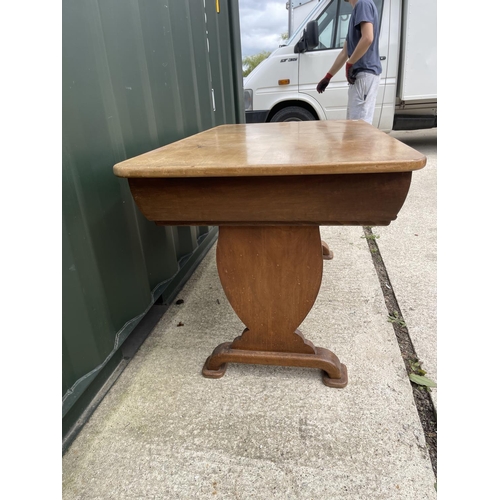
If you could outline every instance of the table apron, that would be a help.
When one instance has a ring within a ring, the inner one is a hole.
[[[161,225],[387,225],[394,220],[405,201],[411,182],[412,172],[354,174],[242,177],[148,178],[129,178],[129,184],[134,200],[146,218]]]

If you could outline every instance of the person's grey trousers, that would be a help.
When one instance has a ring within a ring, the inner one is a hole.
[[[380,75],[376,75],[366,72],[360,72],[356,74],[356,79],[354,85],[349,85],[348,94],[347,120],[357,120],[361,119],[372,124],[375,105],[380,79]]]

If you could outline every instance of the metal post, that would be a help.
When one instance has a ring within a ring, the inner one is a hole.
[[[293,5],[293,3],[292,5],[293,0],[289,0],[286,5],[286,7],[288,10],[288,36],[289,40],[292,34],[291,32],[292,26]]]

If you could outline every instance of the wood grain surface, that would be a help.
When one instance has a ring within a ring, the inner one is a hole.
[[[163,225],[247,225],[251,224],[270,225],[387,225],[396,218],[410,187],[412,172],[397,172],[393,173],[363,174],[352,175],[346,174],[332,175],[241,177],[129,179],[130,188],[137,205],[147,219]]]
[[[268,227],[256,226],[228,226],[220,228],[217,250],[217,267],[222,286],[230,304],[246,327],[242,334],[231,342],[226,342],[216,347],[205,363],[202,373],[207,378],[219,378],[224,375],[227,363],[244,363],[318,368],[324,371],[323,382],[330,387],[342,388],[347,384],[347,369],[331,351],[318,347],[303,337],[298,328],[312,308],[318,294],[322,280],[323,256],[319,227],[273,226]]]
[[[421,169],[426,165],[426,157],[410,147],[363,121],[330,120],[324,121],[290,122],[222,125],[119,163],[114,166],[115,176],[129,178],[187,177],[319,175],[324,174],[400,172]]]
[[[322,281],[323,261],[319,227],[307,227],[303,228],[290,226],[266,227],[220,227],[217,245],[217,266],[221,283],[229,302],[238,316],[248,329],[238,341],[233,342],[233,348],[274,351],[314,353],[314,349],[304,344],[304,340],[294,333],[310,311],[316,299]]]

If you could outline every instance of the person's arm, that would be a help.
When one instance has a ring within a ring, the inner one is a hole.
[[[369,22],[360,22],[361,28],[361,37],[355,49],[349,58],[346,60],[347,64],[354,65],[366,53],[370,46],[373,42],[374,38],[373,24]]]
[[[324,78],[318,83],[317,88],[318,93],[322,93],[328,85],[332,77],[343,67],[346,62],[348,58],[347,49],[347,42],[345,42],[343,47],[330,69]]]
[[[348,59],[347,46],[347,42],[344,42],[343,48],[335,60],[328,73],[332,75],[332,77],[342,68]]]

